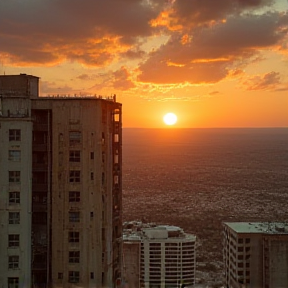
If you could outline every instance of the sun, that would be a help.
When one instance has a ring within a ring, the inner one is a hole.
[[[174,125],[177,121],[177,116],[173,113],[168,113],[164,115],[163,120],[166,125]]]

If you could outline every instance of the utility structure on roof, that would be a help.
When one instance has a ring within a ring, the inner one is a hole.
[[[223,244],[224,248],[223,252],[224,258],[225,280],[225,287],[234,288],[280,288],[288,287],[288,224],[283,223],[259,222],[248,223],[246,222],[225,222],[223,225]]]
[[[116,96],[106,99],[99,97],[39,97],[38,92],[39,77],[21,74],[0,76],[0,202],[0,287],[14,288],[19,287],[100,287],[117,287],[121,284],[122,226],[122,138],[121,104],[116,102]]]

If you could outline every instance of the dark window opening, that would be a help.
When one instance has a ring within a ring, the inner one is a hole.
[[[79,131],[70,131],[69,134],[69,141],[70,145],[74,145],[82,143],[81,142],[81,132]]]
[[[69,271],[69,280],[68,278],[69,283],[79,283],[80,278],[80,274],[79,271]]]
[[[69,222],[80,222],[80,212],[69,212]]]
[[[20,161],[21,159],[21,151],[19,150],[9,150],[9,154],[8,159],[11,161]]]
[[[80,251],[69,251],[69,263],[79,263],[80,261]]]
[[[80,202],[80,192],[78,191],[69,191],[69,202]]]
[[[20,192],[18,192],[12,191],[14,192],[9,192],[9,204],[11,205],[16,204],[20,204]]]
[[[20,224],[20,212],[9,212],[9,224]]]
[[[11,234],[9,235],[8,236],[8,244],[9,248],[18,247],[19,247],[20,239],[20,235],[18,234]]]
[[[21,141],[21,130],[19,129],[9,129],[9,141]]]
[[[8,277],[8,288],[19,288],[19,278],[17,277]]]
[[[19,267],[19,256],[13,255],[14,256],[9,256],[8,263],[8,269],[18,269]]]
[[[70,170],[69,177],[69,182],[72,183],[79,183],[80,181],[80,171],[76,170],[72,170],[71,172]]]
[[[69,154],[69,161],[72,162],[80,162],[80,151],[78,150],[72,150],[74,151],[70,151]]]
[[[20,171],[9,171],[9,183],[20,183]]]
[[[74,232],[69,232],[68,239],[69,237],[69,243],[79,243],[79,232],[76,232],[72,231]]]

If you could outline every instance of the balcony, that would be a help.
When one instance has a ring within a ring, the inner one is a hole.
[[[33,125],[33,130],[38,131],[48,131],[48,124],[38,123],[34,122]]]
[[[41,203],[37,202],[39,203],[32,203],[32,211],[35,212],[47,212],[47,203]]]
[[[36,183],[32,183],[32,189],[33,191],[44,192],[48,192],[48,183],[40,183],[42,184]]]
[[[35,263],[32,262],[32,270],[35,270],[33,271],[38,270],[36,271],[43,270],[47,270],[47,267],[46,262],[35,262],[37,263],[33,262]]]
[[[48,151],[47,143],[33,143],[32,148],[33,151],[38,151],[36,152],[40,151],[43,152]]]
[[[48,163],[41,163],[33,162],[32,169],[34,171],[48,171]]]

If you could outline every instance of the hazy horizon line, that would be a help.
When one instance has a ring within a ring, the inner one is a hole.
[[[172,130],[177,129],[287,129],[288,127],[288,126],[272,126],[270,127],[122,127],[122,129],[163,129],[167,130],[172,129]]]

